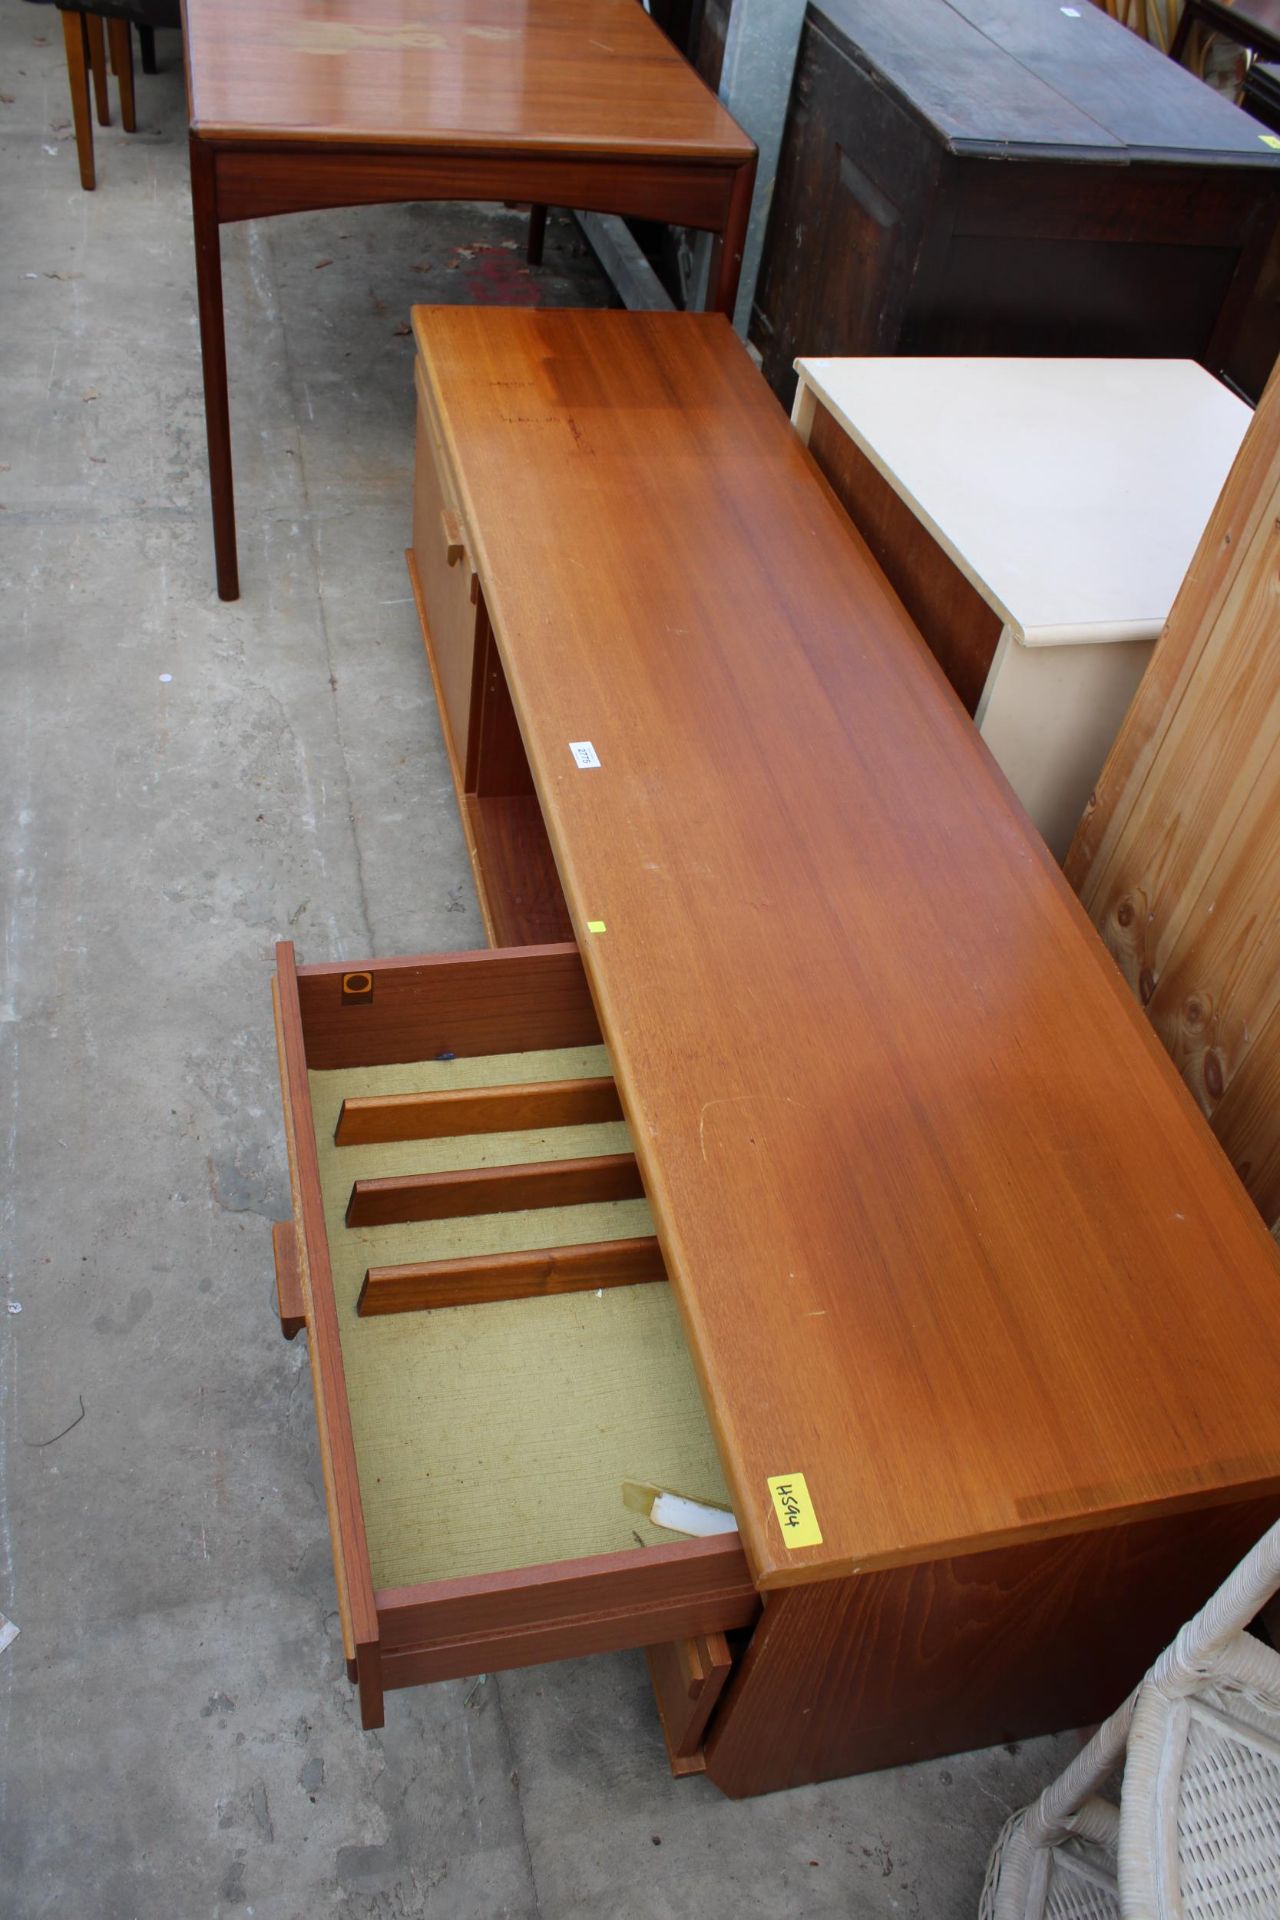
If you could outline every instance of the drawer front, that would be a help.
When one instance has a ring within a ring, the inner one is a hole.
[[[700,1749],[702,1733],[730,1667],[724,1632],[752,1625],[761,1609],[736,1534],[457,1582],[441,1582],[427,1594],[419,1590],[380,1591],[376,1597],[383,1629],[383,1658],[387,1686],[408,1685],[665,1642],[678,1635],[683,1646],[724,1647],[723,1673],[708,1659],[707,1686],[701,1690],[702,1711],[674,1717],[684,1742]]]
[[[759,1606],[737,1535],[676,1542],[624,1507],[633,1454],[678,1489],[704,1498],[706,1474],[720,1474],[644,1199],[620,1172],[628,1140],[577,948],[569,944],[340,966],[296,967],[290,944],[279,947],[276,995],[294,1218],[275,1230],[281,1326],[307,1331],[346,1654],[366,1726],[381,1725],[383,1688],[721,1632],[753,1621]],[[508,1539],[505,1517],[552,1505],[558,1512]],[[509,1388],[526,1375],[536,1382],[530,1407],[514,1409]],[[392,1431],[385,1408],[409,1405],[413,1426]],[[496,1235],[497,1250],[473,1251],[467,1234]],[[376,1189],[376,1217],[371,1226],[356,1201]],[[618,1431],[597,1443],[602,1405]],[[653,1377],[633,1388],[633,1353]],[[449,1449],[470,1447],[466,1480]],[[468,1218],[474,1193],[483,1193],[484,1217]],[[635,1344],[613,1353],[616,1328]],[[543,1062],[569,1063],[548,1079]]]
[[[478,586],[449,462],[420,360],[415,362],[415,384],[418,396],[413,517],[413,558],[422,605],[430,660],[459,786],[465,785],[475,683]]]

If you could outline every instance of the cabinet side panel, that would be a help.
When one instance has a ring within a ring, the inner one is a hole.
[[[934,192],[941,153],[925,131],[887,94],[877,77],[858,66],[825,34],[811,9],[802,36],[750,334],[762,353],[765,378],[788,407],[796,384],[792,365],[797,354],[863,354],[895,351],[921,235]]]
[[[1002,627],[1000,616],[988,605],[915,514],[820,403],[815,410],[809,445],[814,458],[892,585],[971,717],[984,688]]]
[[[1279,1504],[1273,1499],[1147,1520],[1125,1527],[774,1592],[710,1730],[706,1751],[708,1776],[732,1798],[773,1791],[1095,1722],[1116,1706],[1160,1650],[1275,1518]]]

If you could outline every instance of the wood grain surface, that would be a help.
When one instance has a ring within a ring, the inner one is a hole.
[[[192,124],[203,138],[250,137],[395,144],[623,152],[743,160],[755,153],[753,144],[636,0],[328,0],[321,9],[311,0],[184,0]]]
[[[345,964],[314,964],[296,970],[297,991],[306,1037],[306,1062],[312,1071],[598,1044],[601,1035],[580,956],[574,944],[551,944],[508,952],[485,950],[374,961],[367,966],[374,992],[368,1003],[343,1002],[342,986],[351,969]]]
[[[1121,1700],[1151,1662],[1276,1517],[1275,1499],[1156,1518],[1132,1525],[785,1591],[769,1597],[758,1628],[732,1680],[707,1741],[706,1769],[713,1782],[731,1796],[767,1792],[1097,1722]]]
[[[376,1600],[387,1686],[394,1688],[533,1664],[749,1627],[761,1607],[737,1535],[729,1534],[511,1571],[436,1582],[428,1586],[376,1590]]]
[[[1267,1222],[1280,1225],[1280,915],[1280,661],[1276,641],[1276,582],[1280,569],[1280,384],[1266,390],[1067,857],[1065,871]]]
[[[908,620],[726,323],[710,316],[418,308],[415,329],[460,488],[460,505],[673,1288],[679,1300],[752,1570],[766,1588],[1101,1526],[1167,1503],[1210,1502],[1280,1487],[1280,1332],[1275,1328],[1276,1252],[1185,1090]],[[774,1511],[768,1478],[804,1473],[823,1541],[790,1549]],[[601,765],[583,771],[569,742],[592,741]]]

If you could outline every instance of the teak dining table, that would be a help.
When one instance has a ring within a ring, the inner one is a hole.
[[[307,1326],[347,1653],[366,1725],[380,1725],[386,1689],[624,1647],[647,1648],[674,1765],[742,1796],[1099,1718],[1280,1508],[1280,1354],[1276,1249],[1207,1126],[933,658],[723,316],[444,308],[416,309],[418,424],[412,574],[492,947],[469,953],[298,964],[285,942],[276,979],[294,1217],[277,1228],[282,1322]],[[702,1540],[661,1533],[626,1497],[636,1481],[731,1508],[737,1530]]]
[[[732,313],[755,174],[756,148],[636,0],[184,0],[193,210],[217,586],[224,601],[239,595],[219,229],[226,223],[304,210],[440,199],[512,200],[649,218],[712,232],[718,239],[708,303]]]

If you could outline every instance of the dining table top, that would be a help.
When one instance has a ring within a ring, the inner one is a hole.
[[[376,145],[671,157],[697,161],[748,162],[755,146],[637,0],[183,0],[192,130],[205,140]]]

